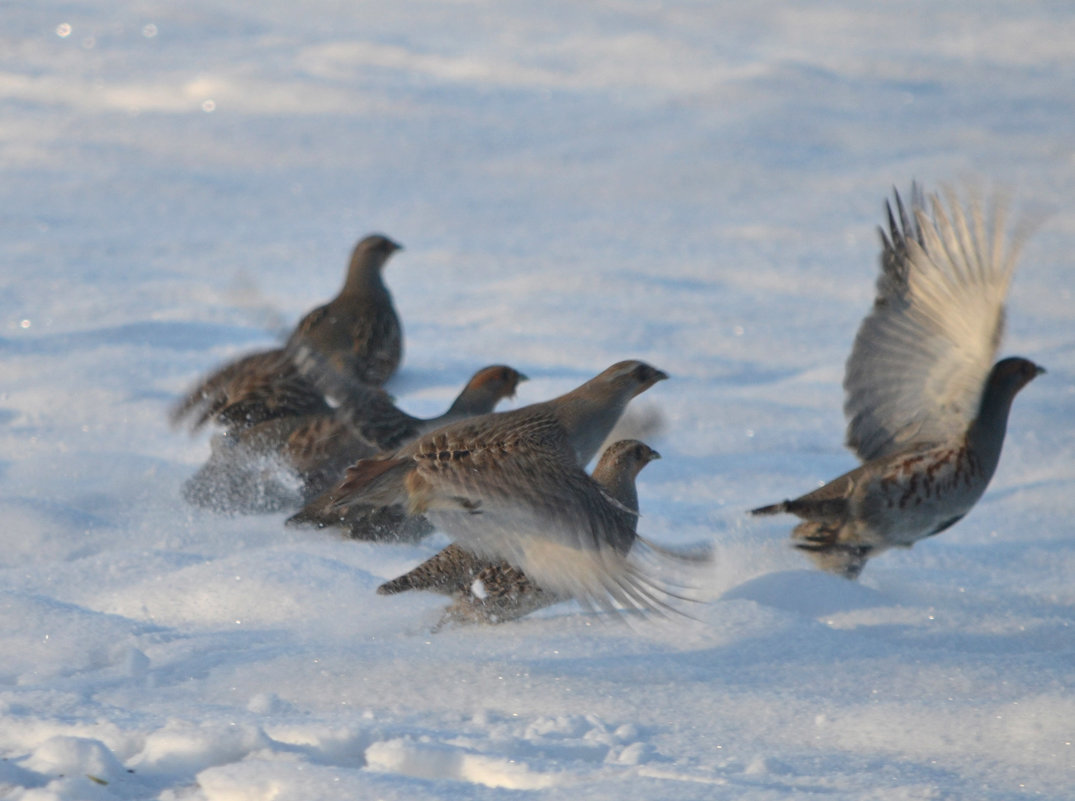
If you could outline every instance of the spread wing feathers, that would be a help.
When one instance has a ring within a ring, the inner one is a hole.
[[[662,610],[666,605],[663,591],[627,554],[634,537],[635,515],[619,503],[577,465],[573,449],[559,426],[514,426],[502,436],[468,442],[466,437],[453,437],[450,444],[434,434],[423,439],[406,469],[396,464],[363,467],[369,474],[360,479],[378,501],[391,500],[391,493],[380,488],[399,483],[393,470],[407,469],[403,483],[410,513],[423,513],[464,548],[489,560],[503,560],[523,571],[535,584],[558,596],[573,597],[588,605],[606,609]]]
[[[1002,202],[994,200],[987,215],[977,194],[963,207],[952,191],[946,191],[947,207],[936,195],[930,197],[930,216],[920,196],[914,195],[910,217],[897,194],[898,222],[889,207],[890,236],[882,235],[881,272],[875,305],[860,327],[845,371],[845,413],[848,419],[847,444],[865,462],[913,445],[940,442],[962,434],[976,415],[983,386],[994,359],[1004,329],[1004,302],[1022,239],[1006,241],[1006,209]]]
[[[590,605],[606,609],[662,609],[662,592],[627,555],[623,545],[634,538],[633,521],[579,467],[568,464],[558,480],[543,480],[540,492],[523,486],[528,472],[509,466],[491,481],[470,481],[449,488],[455,508],[445,504],[429,514],[430,520],[467,548],[487,558],[503,560],[523,571],[535,584],[556,595],[575,598]]]

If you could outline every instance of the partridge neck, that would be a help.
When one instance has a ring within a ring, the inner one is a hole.
[[[374,292],[386,292],[379,267],[370,263],[368,259],[352,261],[346,280],[340,294],[347,295],[368,294]]]
[[[969,444],[979,455],[990,476],[999,459],[1005,435],[1008,418],[1014,396],[1016,392],[1009,383],[995,380],[991,377],[984,390],[977,417],[968,431],[967,439]]]
[[[484,387],[473,389],[468,386],[458,396],[447,411],[446,416],[466,416],[489,413],[496,405],[496,398],[493,392],[488,388]]]
[[[623,506],[638,515],[638,497],[635,482],[630,470],[621,467],[610,475],[605,475],[595,470],[594,477],[608,492],[611,496]]]
[[[563,396],[558,403],[558,417],[575,449],[580,465],[585,465],[591,461],[623,412],[629,397],[613,399],[609,402],[590,397],[589,393],[578,392]]]

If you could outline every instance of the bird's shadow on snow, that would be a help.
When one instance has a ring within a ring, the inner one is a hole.
[[[892,605],[892,601],[876,590],[856,582],[847,580],[816,571],[802,570],[788,570],[768,573],[752,578],[726,591],[722,596],[722,600],[749,600],[765,606],[793,612],[814,618],[866,608]]]

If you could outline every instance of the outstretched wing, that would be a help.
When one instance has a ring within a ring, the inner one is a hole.
[[[1021,241],[1007,242],[1005,204],[994,199],[987,215],[976,194],[962,207],[952,191],[946,192],[946,205],[935,195],[930,197],[930,215],[920,195],[914,189],[910,217],[896,194],[898,221],[889,206],[889,236],[882,231],[881,273],[874,306],[859,328],[845,372],[845,414],[848,419],[847,444],[865,462],[912,446],[945,441],[961,434],[976,416],[982,389],[993,362],[1004,329],[1004,305]]]
[[[633,511],[616,501],[577,464],[574,450],[558,426],[516,427],[505,439],[486,440],[484,448],[457,442],[450,448],[436,446],[422,449],[415,458],[417,465],[406,481],[413,510],[426,513],[430,520],[465,548],[491,560],[503,560],[523,571],[535,584],[559,597],[574,597],[583,603],[605,609],[661,610],[667,608],[665,591],[627,553],[635,537]],[[423,441],[433,445],[437,437],[428,437]]]

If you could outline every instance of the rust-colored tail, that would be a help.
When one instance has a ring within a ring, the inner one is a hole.
[[[347,469],[344,480],[334,490],[337,505],[351,505],[358,504],[376,506],[406,505],[406,491],[404,480],[414,466],[413,460],[404,458],[371,458],[362,460]]]

